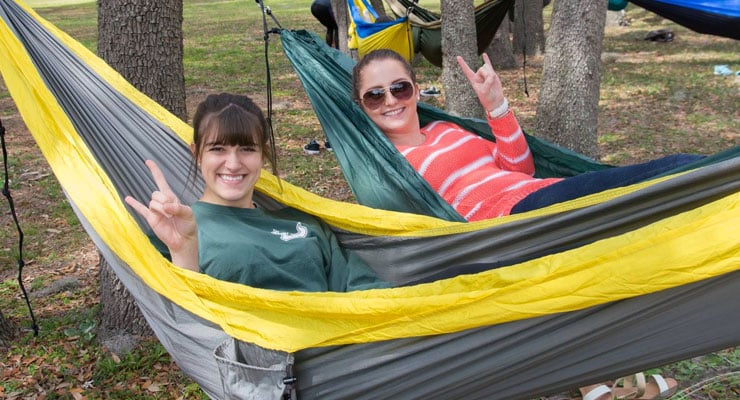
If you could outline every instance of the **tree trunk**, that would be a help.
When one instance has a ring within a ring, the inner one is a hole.
[[[134,86],[182,119],[187,122],[183,59],[182,0],[98,0],[98,54]],[[151,331],[131,296],[112,271],[104,258],[100,255],[101,321],[100,329],[103,335],[107,332],[126,333],[134,335],[151,335]]]
[[[137,336],[152,336],[152,332],[137,305],[135,300],[118,278],[108,263],[101,255],[99,259],[100,278],[100,297],[101,309],[100,314],[101,326],[101,339],[105,340],[111,336],[125,334]]]
[[[14,324],[4,316],[0,309],[0,349],[6,348],[8,345],[8,341],[14,338],[16,333],[16,328]]]
[[[339,50],[345,54],[350,55],[348,47],[349,14],[347,3],[345,0],[331,0],[335,18],[338,27],[339,45]]]
[[[382,16],[387,16],[387,14],[384,7],[384,3],[383,0],[370,0],[370,3],[374,10],[375,10],[379,17]]]
[[[524,0],[515,2],[514,12],[513,46],[515,54],[525,54],[528,56],[533,56],[545,52],[545,44],[544,25],[542,9],[543,9],[543,4],[542,0]]]
[[[474,2],[467,0],[441,0],[441,23],[443,58],[441,82],[445,90],[445,108],[450,114],[472,117],[483,117],[485,113],[470,84],[456,61],[456,56],[462,56],[471,68],[476,70],[481,63],[477,53],[477,43],[475,37],[468,33],[475,30]],[[469,40],[460,40],[460,38],[469,38]]]
[[[506,17],[502,22],[493,39],[485,51],[489,57],[494,68],[495,69],[515,69],[518,65],[513,52],[513,48],[510,37],[511,21]]]
[[[600,58],[607,6],[607,0],[595,2],[588,0],[557,0],[554,4],[551,26],[549,30],[542,77],[542,83],[536,115],[536,134],[540,136],[575,151],[598,159],[597,127],[600,78]]]
[[[138,89],[152,98],[180,118],[187,122],[183,58],[182,0],[98,0],[98,55]]]

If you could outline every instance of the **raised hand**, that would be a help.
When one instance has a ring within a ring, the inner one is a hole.
[[[125,201],[145,219],[159,239],[169,248],[173,264],[198,272],[198,249],[197,224],[191,208],[181,203],[169,186],[163,174],[157,165],[152,160],[147,160],[146,165],[150,170],[158,190],[153,192],[148,207],[130,196],[126,196]]]
[[[481,104],[487,112],[496,110],[504,104],[505,98],[503,92],[502,85],[498,76],[492,66],[488,55],[484,53],[483,56],[484,64],[476,71],[472,70],[461,56],[457,56],[457,61],[478,97]]]

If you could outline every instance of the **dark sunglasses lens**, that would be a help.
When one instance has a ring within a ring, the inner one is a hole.
[[[399,100],[406,100],[410,98],[413,94],[413,86],[410,82],[406,81],[401,81],[403,82],[398,82],[390,85],[389,89],[392,95]]]
[[[382,105],[385,100],[386,93],[386,89],[382,88],[378,88],[367,91],[362,98],[364,106],[370,109],[376,109]],[[392,96],[401,101],[407,100],[412,97],[414,92],[412,83],[407,81],[402,81],[391,84],[388,89]]]
[[[385,99],[385,90],[381,88],[377,89],[372,89],[366,92],[363,96],[363,102],[365,106],[369,108],[374,109],[378,107],[382,104]]]

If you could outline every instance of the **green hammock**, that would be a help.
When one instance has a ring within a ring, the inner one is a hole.
[[[326,134],[335,150],[339,162],[353,192],[360,203],[372,207],[428,215],[455,221],[464,221],[413,169],[406,160],[351,98],[351,69],[354,61],[342,53],[326,46],[315,34],[307,31],[283,31],[281,36],[285,53],[298,74]],[[537,177],[565,177],[611,167],[584,156],[525,133],[535,161]],[[418,103],[421,126],[436,120],[446,120],[451,121],[483,137],[494,140],[486,120],[456,117],[423,103]],[[734,148],[683,168],[684,170],[739,156],[740,148]]]
[[[156,187],[142,161],[155,159],[185,204],[196,200],[203,183],[188,180],[190,127],[139,92],[93,53],[16,1],[0,0],[0,71],[13,100],[88,234],[134,297],[154,332],[182,370],[213,398],[280,399],[292,384],[302,399],[456,398],[477,399],[526,399],[740,344],[740,321],[734,316],[740,301],[740,248],[735,231],[740,221],[740,158],[735,155],[695,170],[531,213],[469,224],[333,201],[316,196],[264,172],[257,187],[257,204],[264,208],[291,207],[309,212],[331,225],[342,244],[364,258],[384,279],[403,287],[347,293],[279,292],[225,282],[173,266],[156,251],[144,232],[144,224],[122,201],[123,194],[145,199]],[[423,284],[410,284],[458,268],[467,274]],[[282,34],[289,54],[302,44],[287,30]],[[341,104],[348,88],[327,83]],[[332,76],[347,84],[346,68],[335,65]],[[336,149],[352,150],[339,140]]]

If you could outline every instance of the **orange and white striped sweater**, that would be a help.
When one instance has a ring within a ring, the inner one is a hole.
[[[413,167],[432,187],[441,196],[462,216],[469,221],[476,221],[508,215],[514,205],[532,192],[561,180],[557,178],[538,179],[533,177],[535,164],[523,133],[512,111],[510,109],[503,117],[487,120],[496,139],[496,143],[482,138],[450,122],[444,121],[433,122],[422,128],[422,132],[426,137],[425,142],[418,146],[397,146],[398,150],[403,154]]]

